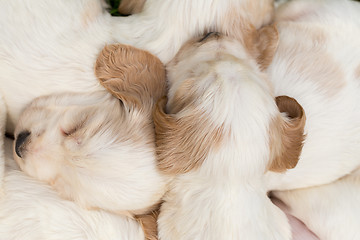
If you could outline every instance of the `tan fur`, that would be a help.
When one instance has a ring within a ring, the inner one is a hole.
[[[220,144],[223,138],[223,126],[213,126],[206,118],[206,114],[194,111],[192,115],[177,119],[170,114],[165,114],[163,107],[166,100],[164,99],[157,104],[154,114],[154,119],[156,136],[156,140],[158,159],[158,166],[164,173],[173,174],[186,173],[201,166],[201,165],[206,158],[209,152],[217,148]]]
[[[228,12],[225,16],[222,25],[222,33],[228,36],[233,37],[238,40],[242,42],[247,40],[256,30],[263,26],[258,23],[270,23],[270,20],[273,19],[274,11],[273,4],[272,6],[271,2],[262,3],[268,6],[263,6],[259,9],[259,2],[255,1],[246,1],[242,7],[242,13],[251,13],[250,21],[248,20],[249,16],[248,14],[239,14],[239,9],[236,7],[229,7],[230,10]]]
[[[151,211],[146,214],[138,215],[135,216],[135,218],[139,223],[144,231],[145,237],[146,240],[156,240],[158,239],[158,235],[157,222],[158,216],[160,212],[160,208],[161,204],[157,204],[155,209]]]
[[[135,14],[141,12],[146,1],[147,0],[122,0],[118,8],[119,13],[126,15]]]
[[[257,61],[259,65],[261,70],[265,70],[270,64],[276,52],[279,41],[279,35],[277,29],[275,25],[269,25],[271,26],[266,26],[258,30],[253,29],[249,29],[248,37],[244,39],[243,43],[246,47],[249,52]]]
[[[287,122],[279,116],[270,124],[270,144],[271,160],[269,168],[270,171],[281,172],[295,167],[299,159],[305,138],[304,131],[305,123],[306,119],[304,111],[300,104],[294,99],[287,96],[276,97],[276,103],[278,106],[280,112],[286,113],[289,119]]]
[[[131,46],[120,44],[111,45],[105,46],[98,58],[95,65],[95,73],[101,84],[107,89],[116,97],[126,102],[130,102],[139,107],[150,110],[153,103],[166,94],[165,75],[165,70],[163,65],[159,59],[148,52]]]

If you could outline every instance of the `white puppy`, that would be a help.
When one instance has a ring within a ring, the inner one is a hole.
[[[276,95],[287,95],[296,99],[303,107],[307,116],[305,129],[306,135],[305,143],[297,167],[282,174],[269,173],[269,190],[282,190],[307,187],[331,182],[353,171],[360,166],[360,121],[356,121],[360,118],[360,86],[359,82],[360,74],[360,43],[357,39],[360,35],[360,21],[358,17],[360,13],[360,3],[345,0],[315,1],[300,0],[284,4],[277,14],[277,25],[279,33],[279,45],[272,62],[268,69],[268,73],[274,86]]]
[[[291,239],[291,231],[285,214],[273,204],[267,196],[264,174],[267,171],[282,171],[295,166],[302,146],[305,115],[296,101],[286,96],[275,98],[272,88],[265,76],[260,70],[256,61],[265,69],[271,59],[277,43],[277,33],[275,27],[267,27],[253,33],[254,39],[248,39],[246,47],[235,40],[213,33],[187,43],[167,66],[169,86],[167,114],[161,109],[160,103],[154,116],[160,167],[164,172],[175,176],[161,206],[158,222],[159,238],[164,240],[179,239],[185,240],[196,239],[263,239],[270,240]],[[288,112],[289,117],[279,112]]]
[[[47,185],[27,176],[17,168],[15,161],[11,156],[13,152],[9,151],[6,154],[6,170],[4,187],[6,191],[2,199],[0,199],[0,239],[5,240],[73,240],[77,239],[88,240],[111,240],[115,239],[130,240],[144,240],[144,233],[139,223],[133,219],[126,217],[112,214],[105,211],[94,210],[90,211],[81,208],[72,202],[61,199],[53,189]],[[6,149],[11,149],[12,140],[6,139]]]
[[[287,3],[281,6],[276,15],[276,24],[278,28],[280,41],[272,63],[267,70],[277,95],[287,95],[296,99],[303,107],[307,117],[305,129],[306,136],[303,149],[297,166],[283,174],[270,172],[266,173],[269,190],[289,190],[299,188],[304,188],[297,191],[275,192],[274,194],[289,206],[290,212],[300,219],[321,239],[333,240],[340,239],[360,239],[360,231],[358,227],[360,220],[360,208],[358,202],[360,198],[360,182],[354,171],[359,171],[360,161],[360,43],[360,4],[354,1],[342,0],[315,1],[305,0],[300,0]],[[351,174],[343,179],[333,182],[349,174]],[[315,188],[305,188],[305,187],[319,186]]]
[[[272,0],[196,0],[147,0],[142,12],[129,17],[111,17],[104,9],[101,0],[70,0],[58,1],[40,0],[36,1],[28,0],[14,0],[12,1],[0,1],[0,78],[0,90],[8,107],[8,113],[7,132],[12,133],[21,112],[28,103],[36,97],[60,91],[64,92],[71,91],[92,92],[101,89],[93,73],[93,66],[98,53],[105,44],[117,42],[133,45],[148,50],[157,56],[165,63],[173,57],[183,43],[191,37],[212,29],[218,31],[241,35],[242,31],[232,31],[233,27],[237,29],[257,28],[270,21],[273,11]]]
[[[148,213],[158,204],[166,189],[167,177],[159,172],[156,165],[154,129],[152,117],[152,109],[158,99],[165,95],[165,70],[161,61],[149,53],[129,46],[119,44],[105,47],[101,53],[96,64],[96,73],[102,83],[114,96],[104,90],[92,93],[64,93],[41,97],[33,101],[22,114],[15,132],[16,140],[14,145],[15,159],[23,171],[34,178],[44,181],[53,186],[63,198],[73,200],[80,206],[87,209],[102,209],[118,214],[135,215]]]

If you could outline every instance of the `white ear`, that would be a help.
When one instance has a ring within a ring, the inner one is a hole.
[[[270,145],[271,159],[269,167],[269,171],[281,172],[295,167],[299,159],[302,149],[305,137],[304,132],[304,128],[306,119],[304,111],[300,104],[294,99],[287,96],[276,97],[276,103],[280,112],[287,113],[286,117],[280,115],[273,123],[270,130]]]

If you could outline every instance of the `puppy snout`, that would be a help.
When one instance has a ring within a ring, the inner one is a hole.
[[[210,32],[206,34],[203,36],[204,37],[200,39],[199,42],[204,42],[206,40],[210,39],[214,37],[219,37],[220,35],[220,33],[218,32]]]
[[[24,146],[29,137],[31,133],[28,131],[22,131],[17,135],[15,145],[15,151],[18,157],[22,158],[22,154],[24,150]]]

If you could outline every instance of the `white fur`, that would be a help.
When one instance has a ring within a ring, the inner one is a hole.
[[[171,185],[169,192],[165,195],[158,222],[159,238],[165,240],[180,239],[184,240],[197,239],[261,239],[272,240],[291,239],[290,227],[285,214],[272,203],[267,196],[263,176],[269,161],[269,142],[268,133],[270,120],[280,114],[275,103],[274,97],[265,76],[261,74],[256,63],[239,42],[223,37],[209,37],[206,42],[189,44],[182,48],[177,56],[167,67],[169,86],[169,102],[166,108],[179,123],[186,118],[192,118],[192,124],[205,125],[204,130],[188,135],[183,138],[200,138],[196,135],[207,137],[205,132],[210,132],[217,128],[222,128],[220,134],[224,137],[217,146],[212,146],[210,152],[198,169],[176,176]],[[188,91],[181,90],[186,98],[187,94],[195,94],[195,101],[185,104],[174,101],[174,97],[189,80],[194,82],[188,86]],[[178,104],[183,106],[178,113],[173,111]],[[205,147],[199,143],[199,148]],[[203,142],[201,137],[198,142]]]
[[[142,13],[127,17],[111,17],[103,8],[102,0],[67,0],[59,1],[39,0],[35,2],[31,0],[0,1],[0,71],[0,89],[9,108],[7,130],[11,134],[21,112],[28,103],[36,97],[60,91],[70,91],[91,92],[101,89],[93,73],[93,67],[98,53],[105,44],[117,42],[129,44],[148,50],[157,56],[165,63],[173,57],[183,43],[191,37],[209,30],[229,31],[221,28],[231,24],[240,29],[242,25],[237,25],[232,22],[240,16],[255,27],[259,27],[270,20],[272,13],[272,0],[263,0],[254,2],[246,0],[228,0],[224,1],[212,0],[193,1],[189,0],[147,0]],[[224,24],[225,19],[230,16],[235,17]]]
[[[269,76],[274,86],[276,95],[287,95],[296,99],[304,109],[307,117],[305,131],[307,135],[300,159],[296,168],[288,171],[284,174],[268,173],[269,190],[282,190],[300,188],[329,183],[351,172],[360,166],[360,112],[360,80],[357,74],[360,64],[360,21],[358,17],[360,13],[360,4],[352,1],[304,1],[294,1],[284,5],[277,14],[277,24],[280,40],[277,52],[268,70]]]
[[[359,205],[360,195],[360,177],[359,172],[348,175],[336,181],[336,182],[316,187],[287,191],[279,191],[274,193],[274,195],[282,200],[288,207],[290,214],[300,219],[321,239],[331,240],[346,239],[360,239],[359,222],[360,224],[360,209]]]
[[[307,135],[302,152],[297,166],[283,174],[268,172],[267,181],[270,190],[292,190],[273,193],[288,205],[291,213],[303,221],[321,239],[333,240],[340,239],[360,239],[359,225],[360,221],[359,199],[360,195],[359,180],[358,171],[360,164],[360,74],[360,3],[353,1],[339,0],[319,1],[298,0],[289,2],[280,7],[276,16],[280,39],[278,50],[268,71],[277,96],[285,94],[295,98],[304,108],[307,119],[305,129]],[[290,189],[304,188],[297,190]]]
[[[135,107],[129,106],[125,101],[121,102],[105,90],[93,93],[85,94],[70,94],[66,93],[49,96],[41,97],[33,101],[22,114],[15,132],[17,137],[21,132],[27,131],[31,133],[21,147],[21,158],[14,153],[15,159],[23,171],[34,178],[44,181],[53,186],[63,198],[73,200],[83,208],[92,209],[101,209],[117,213],[145,213],[146,209],[157,203],[164,194],[167,181],[167,177],[161,174],[156,167],[155,147],[153,126],[149,110],[144,111]]]
[[[0,201],[0,239],[9,240],[73,240],[77,239],[88,240],[107,240],[120,239],[129,240],[144,239],[144,233],[140,226],[135,220],[122,216],[116,215],[103,211],[94,210],[90,211],[81,208],[72,202],[61,199],[50,187],[43,183],[27,176],[22,172],[18,170],[17,166],[11,155],[11,151],[7,151],[6,154],[6,165],[5,184],[4,186],[6,193]],[[12,141],[6,138],[6,149],[10,150]]]

